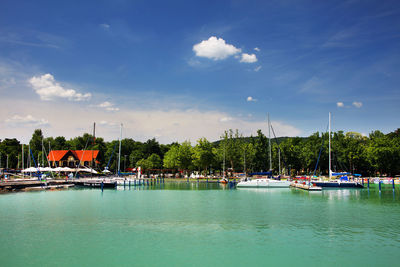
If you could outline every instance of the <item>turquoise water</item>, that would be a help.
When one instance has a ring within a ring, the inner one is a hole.
[[[370,189],[328,190],[321,192],[309,192],[292,189],[238,189],[230,190],[220,185],[190,184],[182,183],[150,188],[118,190],[74,189],[63,191],[29,192],[0,195],[0,246],[1,266],[197,266],[264,266],[269,265],[292,266],[387,266],[398,265],[400,247],[400,191],[393,192],[390,186],[386,186],[380,195],[376,186]]]

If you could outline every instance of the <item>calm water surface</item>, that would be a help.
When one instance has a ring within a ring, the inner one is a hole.
[[[101,191],[93,189],[20,193],[0,195],[0,246],[1,266],[189,266],[264,266],[268,265],[293,266],[393,266],[398,264],[400,248],[400,192],[398,188],[393,194],[391,187],[386,186],[380,195],[376,187],[370,189],[328,190],[321,192],[309,192],[292,189],[226,189],[220,185],[192,184],[181,183],[149,188]]]

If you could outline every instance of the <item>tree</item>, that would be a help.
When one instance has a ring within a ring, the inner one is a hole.
[[[163,165],[165,168],[172,169],[177,169],[179,166],[179,144],[175,145],[174,145],[165,153],[163,161]]]
[[[1,168],[5,168],[7,164],[7,155],[8,157],[8,168],[17,168],[18,162],[18,157],[20,156],[21,150],[21,146],[19,141],[15,138],[11,139],[7,138],[0,142],[1,163]]]
[[[31,139],[29,143],[33,155],[35,158],[37,164],[38,162],[39,156],[39,152],[43,151],[42,150],[42,145],[43,137],[42,130],[40,129],[35,129]]]
[[[258,171],[264,171],[269,169],[268,160],[269,147],[268,140],[261,130],[257,130],[257,137],[253,138],[251,138],[251,143],[253,144],[254,152],[254,169]]]
[[[160,156],[157,154],[154,153],[147,158],[148,166],[149,169],[160,169],[162,166],[162,162]]]
[[[203,169],[207,171],[208,168],[214,160],[213,147],[211,143],[205,138],[200,138],[197,142],[197,143],[193,150],[193,164],[200,169]]]

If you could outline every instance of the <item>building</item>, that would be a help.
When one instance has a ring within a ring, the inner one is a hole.
[[[92,167],[93,163],[95,168],[99,163],[97,159],[99,154],[99,150],[53,150],[49,153],[48,157],[51,167],[72,167],[70,168],[81,166]]]

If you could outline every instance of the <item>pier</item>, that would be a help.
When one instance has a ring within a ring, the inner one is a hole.
[[[36,188],[38,191],[38,188],[45,189],[49,189],[64,188],[65,185],[69,185],[73,184],[72,182],[65,180],[15,180],[11,180],[9,181],[4,181],[0,182],[0,192],[10,192],[14,191],[23,190],[27,191],[31,188]]]
[[[290,187],[297,188],[304,190],[311,191],[320,191],[323,189],[320,187],[306,184],[296,183],[292,183],[291,182]]]

